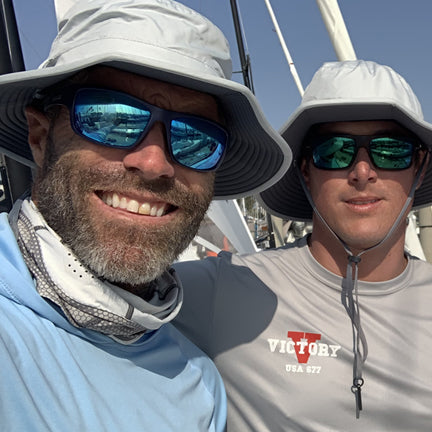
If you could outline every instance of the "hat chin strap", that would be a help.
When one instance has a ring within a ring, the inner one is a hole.
[[[360,311],[358,299],[358,265],[361,260],[362,255],[380,246],[390,238],[404,217],[406,211],[412,202],[419,180],[427,159],[427,153],[422,161],[421,165],[417,172],[406,201],[398,216],[392,226],[383,239],[374,245],[361,251],[356,255],[353,254],[349,247],[333,230],[328,224],[316,207],[298,165],[296,167],[298,177],[307,198],[314,212],[331,233],[342,245],[347,254],[348,263],[347,264],[346,277],[342,281],[341,301],[347,312],[352,324],[353,336],[353,351],[354,355],[353,366],[353,381],[351,390],[355,396],[356,408],[356,418],[359,418],[362,407],[361,388],[364,382],[362,375],[362,370],[368,354],[368,347],[366,338],[361,325],[360,316]]]

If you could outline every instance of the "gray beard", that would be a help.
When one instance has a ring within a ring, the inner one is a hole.
[[[160,276],[165,269],[175,261],[181,252],[189,245],[196,233],[211,201],[213,193],[213,176],[207,176],[207,182],[201,195],[193,193],[174,179],[145,180],[136,173],[118,169],[108,173],[83,165],[76,154],[66,152],[58,158],[53,151],[54,145],[49,142],[44,166],[36,178],[33,190],[33,196],[39,210],[49,225],[61,238],[63,243],[71,248],[81,263],[89,269],[98,277],[116,284],[125,284],[129,287],[139,288]],[[160,199],[174,204],[183,211],[173,222],[161,227],[138,227],[130,223],[118,220],[101,222],[90,206],[88,198],[96,190],[122,190],[122,187],[154,192]]]

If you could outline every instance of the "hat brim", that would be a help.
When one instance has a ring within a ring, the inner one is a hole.
[[[235,82],[212,75],[203,74],[198,77],[172,68],[172,64],[154,59],[130,56],[125,60],[124,53],[112,53],[108,56],[102,55],[88,58],[68,64],[9,74],[0,76],[0,152],[32,168],[34,164],[27,140],[27,125],[24,109],[30,102],[35,91],[52,85],[65,79],[86,68],[97,65],[108,66],[151,78],[156,79],[213,95],[220,104],[229,134],[229,142],[224,159],[216,174],[215,187],[215,199],[231,199],[246,195],[251,195],[259,193],[281,178],[286,171],[291,161],[291,152],[282,138],[270,125],[264,116],[253,94],[245,87]]]
[[[415,119],[410,113],[399,106],[392,100],[379,99],[365,103],[361,102],[354,103],[347,100],[339,99],[333,103],[329,100],[318,102],[313,101],[304,104],[296,110],[286,124],[281,128],[281,133],[291,148],[293,155],[293,163],[285,175],[272,186],[260,194],[259,201],[267,211],[276,216],[286,219],[304,221],[311,221],[313,212],[299,180],[297,164],[304,137],[311,126],[318,123],[343,121],[380,120],[394,120],[418,136],[423,143],[431,150],[432,146],[432,127],[426,122]],[[432,166],[429,162],[426,174],[420,187],[415,194],[413,208],[420,208],[432,203]]]

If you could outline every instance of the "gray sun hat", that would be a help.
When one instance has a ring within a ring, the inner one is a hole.
[[[415,134],[430,150],[432,146],[432,126],[424,120],[420,103],[408,83],[402,77],[389,67],[370,61],[360,60],[356,61],[336,62],[325,63],[315,74],[310,84],[306,89],[300,105],[281,129],[281,134],[290,146],[293,153],[293,164],[281,180],[259,195],[259,202],[271,213],[282,218],[294,220],[307,221],[312,219],[312,209],[300,183],[296,166],[299,161],[303,140],[310,127],[315,124],[326,122],[372,120],[394,120]],[[413,208],[419,208],[432,203],[432,167],[430,163],[423,182],[415,194]]]
[[[30,149],[27,143],[27,125],[24,112],[36,90],[45,88],[69,77],[81,70],[96,65],[104,65],[214,95],[220,104],[230,139],[225,157],[216,174],[215,198],[226,199],[260,192],[282,177],[291,162],[291,151],[280,135],[272,128],[264,116],[254,96],[247,87],[230,80],[232,69],[228,43],[220,30],[207,19],[184,5],[171,0],[77,0],[59,21],[59,32],[52,45],[48,59],[36,70],[13,73],[0,76],[0,152],[30,166],[34,166]]]

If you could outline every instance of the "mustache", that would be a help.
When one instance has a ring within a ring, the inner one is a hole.
[[[169,203],[174,206],[190,209],[191,212],[197,207],[203,205],[199,196],[191,191],[182,183],[175,178],[164,178],[162,177],[150,180],[145,178],[135,171],[128,171],[123,168],[112,168],[108,171],[96,168],[91,167],[80,170],[80,177],[78,181],[80,185],[81,190],[108,191],[123,193],[127,194],[129,192],[148,194],[152,194],[156,198]],[[206,191],[205,196],[213,196],[213,185]]]
[[[147,191],[163,194],[182,186],[173,178],[158,178],[153,180],[149,180],[140,175],[138,172],[131,172],[120,168],[107,171],[93,168],[89,168],[82,173],[88,184],[92,184],[94,188],[99,189],[111,190],[114,184],[116,190],[128,191],[126,190]]]

